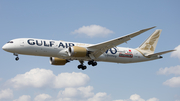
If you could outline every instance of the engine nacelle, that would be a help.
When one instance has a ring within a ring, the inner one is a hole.
[[[51,65],[64,65],[68,62],[70,62],[68,60],[55,57],[50,57],[50,61]]]
[[[74,47],[69,47],[68,50],[68,55],[72,57],[83,57],[87,56],[88,52],[86,48],[77,46],[72,46]]]

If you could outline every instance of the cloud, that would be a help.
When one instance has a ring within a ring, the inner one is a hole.
[[[155,98],[151,98],[146,101],[159,101],[159,99]]]
[[[65,88],[65,90],[63,90],[59,91],[57,98],[59,98],[55,101],[111,101],[110,96],[103,92],[100,92],[96,94],[93,93],[93,87],[91,86],[87,86],[87,87],[71,88]]]
[[[104,92],[100,92],[98,93],[91,98],[90,98],[86,101],[110,101],[110,96],[109,96]]]
[[[145,101],[145,100],[140,97],[140,95],[136,94],[132,94],[134,95],[131,95],[129,99],[121,100],[123,99],[119,100],[113,100],[116,101]],[[158,99],[154,97],[155,98],[151,98],[146,101],[160,101],[158,100],[160,99]]]
[[[59,88],[72,87],[77,87],[82,86],[88,83],[90,79],[88,75],[81,73],[77,73],[73,72],[71,73],[64,73],[58,74],[58,75],[55,79],[54,83],[53,83],[55,88]]]
[[[28,95],[23,95],[18,98],[18,99],[12,101],[31,101],[31,97]]]
[[[130,100],[135,101],[146,101],[140,97],[140,95],[135,94],[130,96]]]
[[[59,91],[58,95],[56,96],[58,97],[53,97],[47,94],[40,94],[35,97],[33,101],[145,101],[145,100],[140,97],[140,95],[136,94],[131,95],[129,99],[121,100],[123,99],[116,100],[112,100],[111,97],[111,96],[104,92],[99,92],[95,94],[94,95],[93,88],[92,86],[88,86],[86,87],[70,88],[66,88],[63,90]],[[18,97],[20,98],[12,101],[31,101],[31,97],[28,95],[24,95],[20,97]],[[146,101],[158,101],[160,100],[154,97],[152,98],[151,98],[147,100]]]
[[[91,86],[83,87],[81,87],[88,83],[90,79],[86,74],[80,73],[74,73],[76,72],[68,73],[63,73],[56,75],[55,76],[51,70],[50,70],[35,68],[36,69],[31,69],[31,70],[23,74],[19,74],[17,75],[13,78],[7,81],[6,83],[14,88],[24,88],[29,87],[40,88],[44,87],[53,88],[64,88],[64,90],[60,90],[56,97],[53,97],[47,94],[40,94],[35,97],[33,101],[112,101],[111,96],[104,92],[99,92],[95,94],[93,91],[95,89]],[[13,91],[9,89],[4,90],[0,91],[0,100],[3,99],[12,99],[13,97]],[[139,96],[140,95],[134,94],[132,95],[131,95],[129,99],[125,100],[113,100],[116,101],[146,101]],[[23,95],[16,99],[12,101],[31,101],[31,96],[27,95]],[[155,101],[159,99],[155,98],[152,98],[148,100],[151,101]]]
[[[171,74],[180,75],[180,65],[177,66],[168,68],[169,67],[164,68],[164,69],[162,68],[161,67],[157,73],[158,74],[166,75]]]
[[[97,25],[91,25],[89,26],[84,26],[72,32],[74,34],[82,35],[86,35],[90,37],[105,37],[110,34],[114,32],[104,27]]]
[[[164,68],[160,68],[158,72],[156,73],[159,74],[166,75],[171,74],[180,75],[180,65],[179,65],[177,66],[176,66],[168,68],[169,67]],[[172,87],[180,87],[180,77],[174,77],[170,79],[165,81],[164,83],[163,81],[163,85],[166,85]]]
[[[180,59],[180,45],[175,48],[177,50],[171,53],[171,57],[176,57]]]
[[[1,90],[0,93],[0,100],[8,99],[12,99],[13,97],[13,91],[12,90],[8,88],[9,89]]]
[[[60,98],[54,101],[77,101],[79,100],[74,100],[70,98]]]
[[[180,87],[180,77],[174,77],[164,82],[163,84],[171,87]]]
[[[46,94],[41,94],[37,95],[34,99],[34,101],[49,101],[52,97],[50,95]]]
[[[46,87],[55,88],[60,88],[73,87],[77,87],[85,85],[89,80],[90,79],[87,74],[73,72],[71,73],[62,73],[57,75],[57,76],[53,74],[53,71],[44,69],[43,69],[36,68],[29,71],[24,74],[19,74],[17,75],[13,78],[7,81],[6,84],[18,89],[19,88],[31,87],[38,88]]]
[[[66,98],[82,98],[80,97],[85,98],[91,97],[95,94],[92,92],[93,88],[92,86],[88,86],[86,87],[72,88],[65,88],[65,90],[63,91],[59,91],[58,96],[59,97],[60,97],[63,98],[61,97]]]

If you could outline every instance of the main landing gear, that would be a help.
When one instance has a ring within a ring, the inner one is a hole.
[[[86,70],[84,69],[88,68],[83,64],[84,62],[84,61],[78,61],[82,64],[78,65],[78,69]]]
[[[97,61],[96,63],[93,59],[93,61],[88,61],[88,65],[96,66],[97,65]]]
[[[82,64],[78,65],[78,69],[81,69],[84,70],[88,68],[83,64],[84,62],[84,61],[78,61]],[[97,65],[97,61],[96,63],[93,59],[92,61],[88,61],[88,65],[96,66]]]
[[[19,59],[18,54],[16,53],[12,54],[18,57],[15,58],[16,61],[20,60]]]

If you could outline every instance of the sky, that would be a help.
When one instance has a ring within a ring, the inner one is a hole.
[[[126,43],[119,45],[121,47],[125,47],[136,48],[142,44],[156,29],[162,29],[162,33],[156,48],[155,52],[159,52],[174,49],[178,50],[177,51],[163,55],[162,59],[146,62],[127,64],[100,62],[99,61],[97,67],[88,66],[86,61],[85,63],[88,68],[83,71],[78,69],[79,61],[72,61],[63,66],[55,66],[50,64],[49,57],[44,57],[19,55],[20,60],[16,61],[12,53],[8,53],[1,49],[0,52],[0,101],[180,101],[180,39],[179,41],[180,23],[179,0],[151,0],[147,1],[141,0],[91,0],[87,1],[83,0],[50,0],[0,0],[0,45],[1,47],[10,40],[18,38],[32,38],[60,40],[75,42],[95,44],[126,35],[142,29],[157,26],[157,27],[146,32],[132,39]]]

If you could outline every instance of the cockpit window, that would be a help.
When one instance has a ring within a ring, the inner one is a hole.
[[[13,41],[8,41],[10,42],[6,42],[9,43],[13,43]]]

